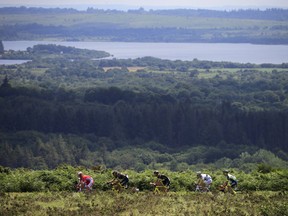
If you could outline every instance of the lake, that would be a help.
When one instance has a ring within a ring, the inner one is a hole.
[[[288,62],[288,45],[266,45],[244,44],[222,43],[149,43],[127,42],[72,42],[38,41],[3,41],[3,43],[5,50],[26,50],[26,48],[38,44],[54,44],[66,46],[72,46],[77,48],[81,48],[97,50],[102,50],[108,52],[116,58],[123,59],[132,58],[132,59],[140,57],[151,56],[163,59],[176,60],[194,60],[192,59],[215,61],[225,61],[243,63],[257,63],[255,64],[268,63],[279,64]]]
[[[28,62],[30,60],[14,60],[0,59],[0,65],[9,65],[20,64]]]

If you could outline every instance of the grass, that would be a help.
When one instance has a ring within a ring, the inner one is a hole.
[[[139,70],[143,70],[147,67],[127,67],[128,71],[131,72],[137,72]],[[121,69],[121,67],[103,67],[103,69],[106,73],[108,70],[117,69]]]
[[[211,193],[181,192],[169,192],[166,194],[155,195],[150,191],[134,193],[123,192],[118,194],[111,191],[95,191],[90,194],[65,192],[27,193],[10,193],[2,194],[0,198],[1,204],[0,211],[0,215],[84,215],[155,215],[233,215],[288,215],[287,192],[272,192],[268,191],[254,192],[245,192],[234,195],[217,192]]]

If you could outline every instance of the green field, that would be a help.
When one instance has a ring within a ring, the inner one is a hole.
[[[210,28],[218,29],[223,28],[236,29],[252,29],[257,28],[264,29],[268,29],[274,26],[288,27],[288,23],[285,21],[259,20],[243,19],[211,18],[201,17],[189,17],[160,15],[142,14],[112,14],[105,13],[93,14],[80,13],[76,14],[68,14],[64,13],[62,14],[11,14],[6,14],[0,15],[0,25],[30,24],[35,24],[50,25],[73,26],[87,24],[93,26],[117,25],[118,27],[145,28],[178,28],[201,29],[212,29]]]
[[[172,192],[165,194],[156,195],[151,192],[145,192],[131,193],[125,192],[118,194],[111,191],[104,192],[98,191],[94,191],[90,194],[66,192],[26,193],[13,193],[1,194],[0,200],[1,202],[0,215],[71,215],[121,215],[125,216],[148,215],[154,216],[159,215],[218,215],[241,216],[260,215],[283,216],[288,214],[287,196],[287,192],[271,192],[267,191],[255,192],[245,192],[234,195],[220,193]]]

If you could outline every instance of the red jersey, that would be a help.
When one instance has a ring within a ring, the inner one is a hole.
[[[90,176],[88,175],[82,175],[81,181],[82,181],[87,184],[89,184],[91,181],[92,180],[94,179]]]

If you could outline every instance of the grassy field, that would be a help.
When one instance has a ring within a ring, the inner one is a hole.
[[[124,192],[119,194],[111,191],[102,192],[95,191],[90,194],[81,193],[61,192],[31,193],[11,193],[1,194],[0,198],[1,204],[0,211],[0,215],[98,215],[178,215],[235,215],[239,216],[244,215],[288,215],[287,192],[271,192],[267,191],[255,192],[239,192],[235,195],[220,193],[221,192],[209,193],[183,192],[169,192],[165,194],[156,195],[149,191],[145,192],[132,193]]]

